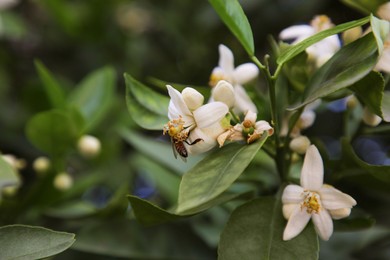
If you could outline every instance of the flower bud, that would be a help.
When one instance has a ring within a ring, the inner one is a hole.
[[[184,90],[183,88],[182,95],[183,99],[187,106],[190,110],[194,110],[203,105],[204,99],[203,95],[193,88],[187,87]]]
[[[289,146],[291,150],[299,154],[304,154],[311,143],[309,139],[305,136],[299,136],[293,139],[292,139]]]
[[[359,103],[357,98],[353,95],[347,97],[347,101],[346,102],[347,108],[351,109],[355,108],[358,104]]]
[[[10,154],[6,154],[2,155],[2,157],[14,170],[18,170],[22,169],[26,166],[26,162],[25,160],[16,158],[14,155]]]
[[[49,169],[51,165],[50,164],[50,160],[46,157],[41,156],[41,157],[36,158],[33,163],[33,168],[36,172],[41,174],[47,172]]]
[[[233,86],[225,80],[220,80],[222,81],[219,81],[215,88],[213,90],[212,94],[213,98],[215,101],[219,101],[224,103],[230,108],[234,107],[235,101],[235,95]]]
[[[383,4],[378,8],[377,13],[378,17],[380,17],[380,18],[385,20],[390,21],[390,2],[386,2],[388,3]]]
[[[65,172],[60,172],[55,178],[53,184],[56,189],[63,191],[67,190],[72,187],[73,183],[73,179],[69,174]]]
[[[94,157],[100,153],[101,145],[100,141],[96,137],[89,135],[83,135],[79,140],[77,145],[78,147],[79,152],[85,157],[87,158],[91,158]]]
[[[380,117],[373,113],[366,107],[364,107],[363,112],[363,122],[368,125],[374,127],[378,125],[382,120]]]

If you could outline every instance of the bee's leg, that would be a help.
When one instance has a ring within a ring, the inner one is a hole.
[[[193,145],[201,141],[203,141],[203,139],[199,138],[195,140],[194,141],[190,143],[189,144],[187,140],[185,140],[185,144],[186,143],[189,145]]]

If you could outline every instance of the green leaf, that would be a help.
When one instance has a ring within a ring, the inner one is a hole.
[[[92,215],[97,212],[97,210],[96,206],[89,202],[81,200],[77,201],[73,201],[58,205],[55,205],[55,207],[51,207],[44,211],[44,214],[50,217],[64,219],[71,219],[80,218]]]
[[[390,91],[386,91],[383,93],[382,106],[382,110],[383,118],[386,122],[390,122]]]
[[[10,164],[4,160],[0,153],[0,192],[3,187],[10,186],[14,186],[18,185],[20,181],[19,178],[17,174]]]
[[[16,40],[19,41],[27,35],[27,25],[22,17],[15,12],[11,10],[7,11],[3,10],[1,10],[0,17],[2,24],[1,29],[1,33],[0,38],[4,37],[12,40]]]
[[[383,95],[384,85],[384,79],[379,72],[372,71],[366,76],[362,79],[355,83],[351,88],[363,103],[368,107],[369,107],[372,112],[382,117],[383,117],[382,108],[382,101],[384,97]]]
[[[372,165],[365,162],[358,157],[354,151],[352,146],[350,144],[347,139],[343,139],[342,142],[342,146],[343,152],[346,157],[346,160],[350,160],[354,162],[359,168],[364,170],[370,174],[374,177],[384,182],[389,183],[390,183],[390,166],[382,165]]]
[[[168,107],[170,99],[166,96],[160,94],[154,91],[150,88],[144,85],[129,75],[129,74],[125,73],[124,75],[127,89],[127,96],[132,95],[138,103],[144,107],[148,110],[156,114],[167,117],[168,111]]]
[[[232,214],[225,228],[222,233],[218,249],[218,259],[222,260],[237,259],[318,259],[319,250],[318,239],[312,224],[308,225],[301,234],[289,241],[282,241],[283,233],[286,222],[282,215],[282,207],[280,199],[276,199],[272,197],[262,198],[253,200],[237,208]]]
[[[388,2],[388,0],[342,0],[343,3],[352,7],[366,14],[375,13],[377,9],[380,5]]]
[[[41,227],[37,227],[21,225],[12,225],[8,226],[0,227],[0,243],[1,247],[0,254],[0,259],[16,259],[20,260],[25,259],[39,259],[49,257],[57,254],[67,249],[74,243],[75,239],[74,240],[75,235],[70,233],[60,232],[55,231]]]
[[[55,156],[60,156],[67,152],[71,147],[75,145],[76,141],[80,135],[82,126],[71,116],[71,113],[66,113],[66,111],[56,110],[49,110],[51,111],[42,112],[36,115],[29,120],[26,127],[26,134],[31,143],[43,151]]]
[[[350,86],[361,79],[370,72],[377,62],[378,54],[376,41],[372,33],[367,35],[347,45],[342,48],[329,60],[320,68],[317,70],[309,82],[305,90],[304,96],[304,100],[301,104],[289,109],[294,110],[300,108],[320,98],[324,97],[342,89]],[[359,52],[359,56],[355,54]]]
[[[52,107],[55,108],[65,108],[66,104],[65,95],[63,90],[58,82],[48,69],[47,69],[41,61],[37,60],[35,60],[35,66],[39,75],[40,79],[42,82],[44,86],[47,95]]]
[[[278,58],[277,61],[278,64],[281,65],[290,60],[310,46],[329,36],[339,33],[358,26],[361,26],[369,22],[370,17],[366,17],[359,20],[353,21],[338,25],[334,27],[320,32],[284,50]]]
[[[252,31],[250,25],[246,16],[240,4],[237,0],[208,0],[214,9],[225,24],[235,36],[241,43],[249,55],[250,56],[254,56],[254,43]]]
[[[145,129],[152,130],[161,130],[162,132],[163,127],[169,120],[167,113],[164,115],[160,115],[150,111],[137,102],[130,92],[128,87],[126,93],[126,102],[129,114],[136,124]],[[167,105],[166,109],[169,107]]]
[[[334,222],[334,227],[335,231],[345,232],[348,231],[357,231],[370,228],[373,227],[376,221],[373,218],[369,217],[357,217],[355,218],[350,218],[342,219],[335,221]]]
[[[99,124],[110,108],[113,101],[114,95],[116,77],[114,69],[108,66],[97,70],[86,76],[70,95],[68,100],[70,105],[72,105],[79,109],[84,117],[88,120],[84,130],[89,131]]]
[[[128,198],[132,207],[134,211],[134,214],[139,222],[146,226],[160,224],[180,219],[194,215],[202,212],[212,207],[232,200],[237,199],[248,196],[253,194],[252,190],[241,193],[236,193],[228,192],[221,194],[214,199],[210,200],[205,203],[179,213],[173,210],[165,210],[152,203],[148,201],[132,195],[128,195]]]
[[[229,188],[233,183],[241,174],[249,164],[266,140],[268,134],[264,134],[261,140],[250,145],[244,145],[236,143],[230,144],[220,149],[209,155],[192,168],[191,170],[184,174],[180,185],[177,212],[180,213],[206,203],[219,195]]]
[[[384,47],[384,43],[387,39],[387,35],[389,34],[390,30],[390,23],[387,21],[379,19],[372,15],[370,17],[371,28],[377,42],[378,50],[380,56]]]

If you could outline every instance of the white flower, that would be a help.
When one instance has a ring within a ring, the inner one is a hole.
[[[376,65],[375,69],[379,71],[384,71],[382,72],[390,73],[390,31],[384,43],[384,48],[377,64]],[[377,14],[381,19],[382,19],[386,20],[390,22],[390,2],[388,2],[378,7]]]
[[[310,145],[311,143],[308,137],[307,137],[303,135],[301,136],[299,136],[292,139],[289,145],[290,149],[295,152],[299,154],[304,154]]]
[[[171,121],[166,125],[164,127],[164,133],[168,133],[174,141],[183,142],[186,149],[189,154],[195,154],[207,151],[213,148],[217,143],[216,139],[225,129],[222,122],[229,110],[226,104],[219,102],[214,102],[203,105],[203,97],[199,92],[192,88],[186,88],[181,93],[167,84],[168,91],[171,98],[168,110],[168,116]],[[190,145],[197,140],[201,140],[192,145]]]
[[[385,20],[390,21],[390,0],[389,2],[385,3],[378,7],[377,12],[378,17],[380,17],[380,18]]]
[[[269,135],[272,135],[274,130],[267,121],[261,120],[256,122],[257,118],[257,114],[251,111],[248,111],[245,117],[243,122],[232,127],[223,133],[218,137],[218,142],[220,147],[223,146],[226,140],[231,141],[238,141],[245,140],[249,144],[261,138],[264,132],[267,131]]]
[[[91,158],[97,156],[100,152],[101,148],[101,144],[99,139],[93,136],[89,135],[83,135],[78,141],[77,146],[79,151],[83,156],[87,158]]]
[[[257,112],[257,109],[249,97],[242,85],[247,83],[254,79],[258,76],[259,70],[254,63],[248,63],[242,64],[237,67],[234,67],[234,58],[233,54],[229,48],[224,45],[220,44],[219,47],[219,59],[218,66],[214,68],[211,74],[209,84],[213,87],[217,85],[220,80],[224,80],[232,84],[234,88],[235,94],[235,104],[234,106],[237,112],[241,112],[245,113],[249,110]]]
[[[319,15],[314,17],[310,24],[311,25],[297,25],[289,27],[285,29],[279,34],[279,38],[283,40],[294,40],[292,44],[296,44],[317,33],[330,28],[334,27],[334,25],[331,21],[330,18],[325,15]],[[319,67],[322,65],[330,58],[340,49],[341,45],[340,41],[337,35],[332,35],[312,45],[306,49],[307,54],[309,55],[309,59],[313,59],[316,63],[316,66]]]
[[[366,105],[363,109],[363,114],[362,119],[364,123],[370,126],[374,127],[380,124],[382,120],[382,118],[372,112],[371,111]]]
[[[58,174],[57,174],[53,181],[53,186],[59,190],[64,191],[70,189],[73,185],[73,178],[66,172],[62,172]]]
[[[16,5],[19,1],[20,0],[0,0],[0,10],[5,10],[10,8]]]
[[[50,161],[47,157],[42,156],[37,158],[36,158],[33,163],[33,168],[37,173],[42,174],[48,171],[51,166],[51,162]]]
[[[283,236],[283,240],[290,240],[299,234],[303,230],[310,219],[312,219],[317,233],[323,240],[328,240],[333,232],[333,224],[332,219],[339,219],[349,216],[352,207],[356,205],[356,201],[350,196],[336,189],[329,185],[323,184],[323,177],[324,171],[322,158],[315,146],[311,145],[307,150],[302,169],[300,181],[301,186],[293,184],[286,186],[282,196],[283,208],[283,215],[288,221]]]

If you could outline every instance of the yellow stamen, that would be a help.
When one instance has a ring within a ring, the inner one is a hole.
[[[319,202],[318,194],[313,192],[308,192],[307,191],[306,196],[301,206],[301,209],[306,208],[306,212],[309,214],[313,213],[314,212],[318,214],[321,208],[321,206]]]

